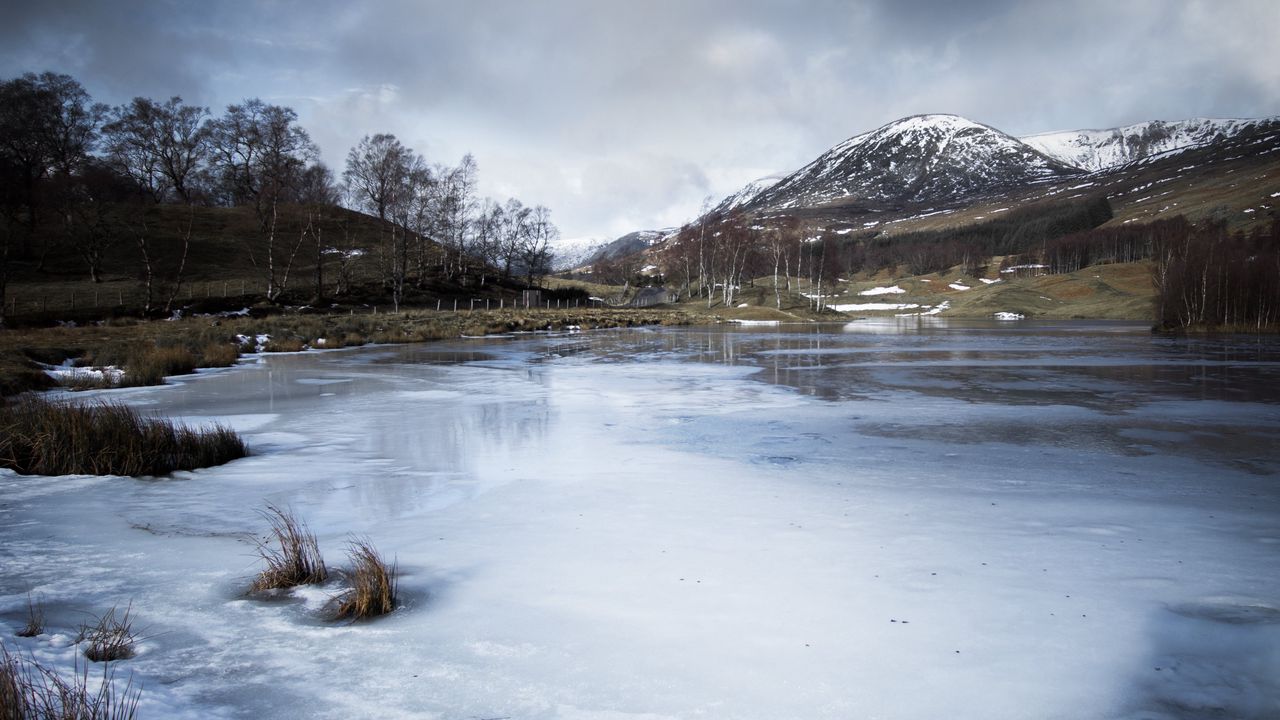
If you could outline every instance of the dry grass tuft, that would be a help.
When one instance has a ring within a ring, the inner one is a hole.
[[[367,539],[354,539],[349,543],[348,555],[352,565],[349,576],[352,588],[338,598],[337,617],[355,620],[371,618],[391,613],[395,608],[397,597],[397,571],[394,561],[389,566]]]
[[[114,682],[114,670],[110,665],[104,666],[102,680],[91,684],[88,665],[82,669],[78,666],[72,680],[68,681],[55,671],[40,664],[33,659],[25,660],[11,654],[0,644],[0,720],[132,720],[137,717],[137,707],[141,692],[139,688],[134,689],[131,676],[122,691],[118,691]]]
[[[278,338],[272,337],[263,347],[263,351],[268,353],[279,352],[298,352],[304,350],[306,346],[305,342],[299,338],[288,337],[284,338]]]
[[[94,662],[109,662],[133,657],[135,653],[136,636],[132,630],[131,605],[117,618],[117,608],[113,607],[100,617],[93,618],[91,622],[82,624],[76,639],[76,643],[87,642],[84,652],[85,657]]]
[[[267,538],[258,541],[257,551],[267,566],[257,577],[251,587],[252,592],[288,588],[299,585],[321,583],[329,576],[315,536],[302,521],[297,519],[290,510],[268,505],[266,509],[259,512],[270,522],[271,532]]]
[[[0,466],[25,474],[48,475],[78,474],[155,475],[216,465],[246,456],[247,450],[241,438],[232,430],[220,425],[197,430],[162,419],[145,418],[128,407],[107,403],[81,405],[25,396],[0,407]]]
[[[124,374],[120,381],[120,386],[147,386],[163,384],[166,376],[192,373],[199,364],[194,354],[185,347],[156,347],[137,355],[131,356],[124,364]]]
[[[35,637],[45,632],[45,621],[43,609],[33,601],[30,595],[28,595],[28,617],[26,625],[15,634],[19,637]]]
[[[205,345],[201,350],[199,366],[204,367],[229,367],[235,364],[240,356],[240,347],[234,343],[226,342],[214,342]]]

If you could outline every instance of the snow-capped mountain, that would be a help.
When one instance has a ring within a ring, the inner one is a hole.
[[[710,211],[715,214],[726,214],[749,204],[762,193],[773,187],[787,176],[780,174],[759,178],[748,183],[738,191],[728,196]]]
[[[996,129],[953,115],[920,115],[901,119],[843,142],[755,197],[747,206],[752,209],[786,210],[841,201],[890,203],[913,202],[948,202],[1000,189],[1065,177],[1082,172]]]
[[[600,248],[589,258],[589,262],[594,262],[624,257],[642,251],[655,244],[678,230],[669,228],[661,230],[645,230],[632,232],[622,236]]]
[[[1275,119],[1205,119],[1201,118],[1173,122],[1153,121],[1118,128],[1044,133],[1019,138],[1025,143],[1062,163],[1094,172],[1111,169],[1159,154],[1200,146],[1228,138],[1241,132],[1268,123],[1274,123]]]
[[[558,241],[551,246],[552,256],[552,269],[557,272],[574,268],[587,264],[590,258],[602,248],[612,242],[608,239],[592,238],[566,238]]]

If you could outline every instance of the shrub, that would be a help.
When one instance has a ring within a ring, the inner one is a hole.
[[[100,617],[93,618],[92,622],[82,624],[76,639],[77,644],[85,641],[84,656],[94,662],[107,662],[134,657],[135,651],[136,637],[132,630],[131,613],[131,605],[117,619],[117,608],[113,607]]]
[[[270,535],[258,541],[257,550],[267,566],[258,576],[251,587],[251,591],[282,589],[304,584],[316,584],[324,581],[328,575],[315,535],[311,533],[305,524],[294,516],[291,511],[268,505],[266,509],[260,512],[269,522],[271,529]]]
[[[388,565],[367,539],[356,539],[349,542],[348,555],[352,565],[349,576],[352,587],[338,598],[337,617],[354,620],[365,619],[387,614],[394,610],[397,598],[397,572],[395,564]]]
[[[71,681],[66,680],[57,672],[40,664],[33,659],[25,660],[10,654],[7,649],[0,643],[0,720],[131,720],[136,717],[141,690],[133,687],[131,677],[121,692],[117,692],[114,681],[114,667],[104,665],[102,681],[92,690],[87,666],[80,670],[79,665]]]
[[[105,402],[85,405],[54,401],[32,396],[26,396],[0,407],[0,465],[23,474],[50,475],[74,474],[163,475],[176,470],[187,470],[221,464],[245,456],[248,452],[242,440],[233,430],[219,424],[197,430],[162,419],[145,418],[130,408]]]

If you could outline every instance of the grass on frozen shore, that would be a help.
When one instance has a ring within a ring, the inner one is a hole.
[[[156,476],[173,472],[217,465],[246,456],[247,450],[241,438],[231,429],[221,425],[195,429],[163,419],[147,418],[130,408],[110,403],[78,404],[27,395],[0,406],[0,466],[28,475],[91,474],[95,475]]]

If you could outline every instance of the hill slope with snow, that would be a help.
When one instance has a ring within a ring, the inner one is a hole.
[[[1201,146],[1226,139],[1242,132],[1269,123],[1276,123],[1276,119],[1205,119],[1201,118],[1170,122],[1156,120],[1117,128],[1081,130],[1045,133],[1022,137],[1021,141],[1062,163],[1094,172],[1112,169],[1159,154]]]

